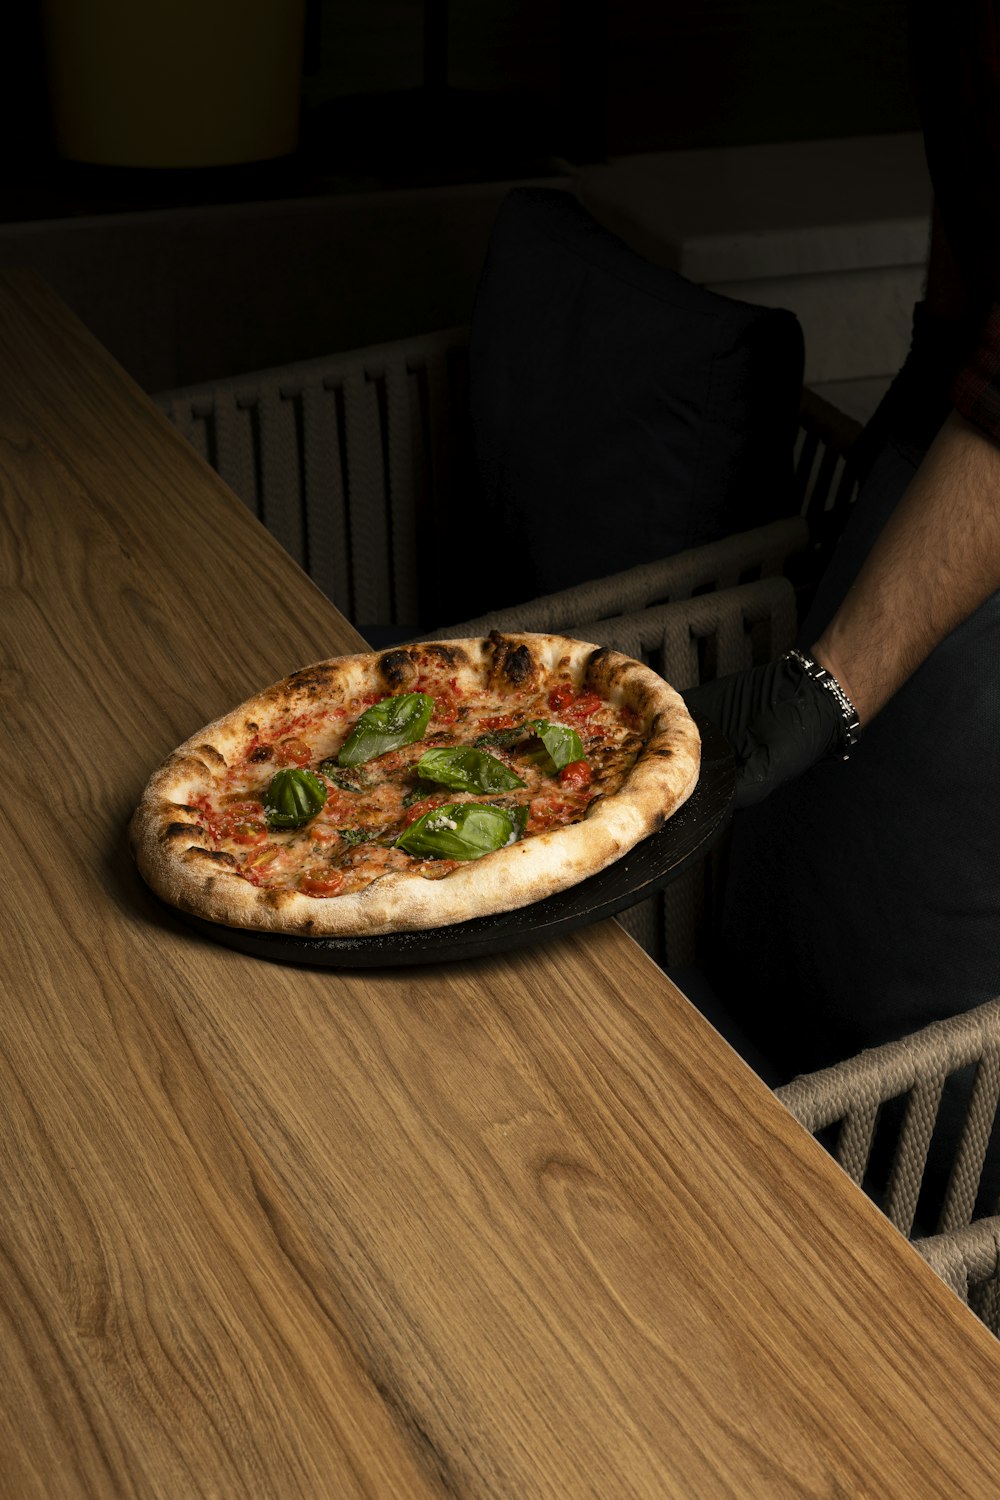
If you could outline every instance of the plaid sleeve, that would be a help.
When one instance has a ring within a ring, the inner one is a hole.
[[[978,342],[956,378],[951,391],[952,402],[962,416],[996,442],[1000,444],[1000,303],[993,303],[982,327]]]

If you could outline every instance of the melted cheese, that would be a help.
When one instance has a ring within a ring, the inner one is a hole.
[[[240,874],[256,886],[297,889],[321,899],[359,890],[389,871],[407,869],[429,879],[444,878],[463,861],[415,857],[393,846],[405,827],[436,805],[469,801],[527,805],[526,837],[581,820],[595,797],[612,794],[620,787],[643,744],[629,722],[629,709],[618,709],[588,693],[550,697],[547,692],[505,692],[501,701],[484,695],[459,696],[453,683],[430,682],[421,688],[434,694],[437,706],[424,738],[343,773],[358,789],[348,790],[326,777],[327,799],[323,809],[301,829],[269,830],[264,819],[263,798],[275,771],[288,764],[314,769],[337,752],[371,697],[281,724],[253,739],[241,761],[230,767],[216,794],[198,807],[211,847],[231,855]],[[586,774],[559,779],[535,736],[511,746],[482,746],[524,780],[524,788],[497,794],[458,791],[419,780],[414,767],[428,747],[470,745],[481,735],[539,718],[571,727],[580,735],[592,780],[584,785]]]

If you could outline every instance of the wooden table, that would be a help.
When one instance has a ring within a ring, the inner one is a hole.
[[[183,737],[269,679],[355,643],[356,635],[55,298],[29,277],[0,280],[0,713],[4,904],[0,1026],[2,1199],[0,1222],[0,1488],[7,1497],[387,1497],[602,1497],[996,1497],[1000,1349],[613,921],[514,955],[408,971],[323,972],[264,963],[207,942],[159,907],[135,876],[124,842],[126,819],[152,766]]]

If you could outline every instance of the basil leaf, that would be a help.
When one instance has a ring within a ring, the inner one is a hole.
[[[348,738],[338,753],[337,762],[340,767],[353,767],[380,755],[414,742],[423,736],[434,708],[434,700],[426,694],[412,693],[388,698],[370,707],[360,716]]]
[[[339,836],[348,846],[354,846],[361,843],[374,841],[376,835],[372,830],[354,827],[336,829]]]
[[[488,732],[476,738],[473,745],[478,748],[486,746],[509,747],[528,735],[536,735],[541,739],[555,771],[559,771],[566,765],[585,757],[583,745],[577,732],[561,724],[555,724],[543,719],[527,721],[514,728]]]
[[[348,775],[339,769],[336,759],[328,758],[319,764],[317,769],[333,783],[340,790],[357,793],[368,785],[367,777],[359,770],[352,775]]]
[[[299,768],[289,768],[278,771],[272,779],[263,798],[265,818],[271,828],[300,828],[321,810],[326,801],[326,788],[320,777],[311,771]]]
[[[543,720],[537,722],[537,732],[557,771],[563,769],[566,765],[584,758],[584,749],[580,738],[576,731],[559,724],[551,724]]]
[[[417,763],[416,772],[422,778],[458,790],[468,790],[488,793],[505,791],[524,787],[526,783],[496,757],[470,746],[434,748],[426,752]]]
[[[494,804],[461,803],[444,805],[432,809],[414,822],[396,841],[396,846],[415,856],[472,860],[504,847],[513,842],[524,832],[528,809]]]
[[[475,748],[481,748],[485,746],[507,748],[534,731],[534,720],[509,728],[485,732],[476,738],[473,743]]]

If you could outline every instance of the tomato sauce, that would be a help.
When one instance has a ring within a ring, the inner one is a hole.
[[[567,681],[540,693],[530,687],[504,694],[504,712],[498,714],[496,696],[463,693],[443,662],[428,653],[421,661],[417,689],[434,697],[434,711],[422,739],[338,773],[334,758],[362,711],[381,700],[378,694],[360,694],[349,703],[324,712],[286,717],[267,734],[254,733],[240,763],[232,769],[213,802],[204,797],[192,806],[213,846],[235,857],[241,876],[257,887],[293,888],[319,900],[361,889],[392,870],[408,870],[428,879],[440,879],[468,864],[468,860],[412,856],[395,844],[400,835],[428,810],[446,803],[491,802],[527,808],[527,837],[582,820],[592,800],[620,787],[641,747],[632,710],[614,708],[591,691],[578,691]],[[458,790],[422,780],[415,767],[427,749],[438,746],[474,745],[485,735],[481,747],[523,781],[522,788],[495,794]],[[324,805],[301,828],[269,828],[264,804],[268,787],[277,770],[306,768],[320,778],[326,794]],[[528,726],[536,719],[570,728],[579,736],[584,756],[557,768],[536,732]]]

